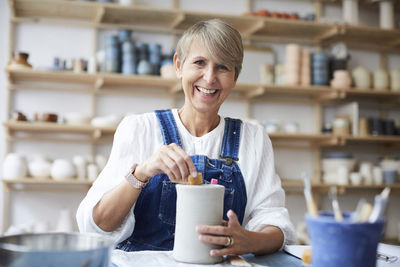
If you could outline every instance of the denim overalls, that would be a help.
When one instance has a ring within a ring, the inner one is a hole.
[[[172,250],[174,242],[175,223],[176,215],[176,193],[175,184],[171,182],[166,174],[158,174],[151,178],[147,186],[143,189],[138,198],[134,209],[135,221],[135,226],[132,235],[124,241],[118,244],[116,248],[126,251],[155,250]],[[224,219],[227,220],[226,213],[231,208],[237,215],[242,224],[247,200],[246,191],[244,180],[240,170],[237,164],[240,139],[241,121],[237,119],[225,118],[225,128],[220,159],[210,159],[204,155],[193,155],[191,157],[198,172],[201,172],[205,183],[209,183],[212,178],[218,179],[218,184],[225,186],[224,205]],[[175,120],[171,110],[156,111],[156,113],[162,133],[164,144],[175,143],[182,147],[182,145]]]

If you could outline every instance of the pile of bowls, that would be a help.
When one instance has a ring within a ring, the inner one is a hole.
[[[333,152],[325,155],[322,160],[323,182],[329,184],[340,184],[344,185],[348,184],[349,174],[351,172],[355,169],[356,161],[350,153],[340,152]]]
[[[315,85],[327,85],[328,83],[329,69],[329,62],[328,57],[325,53],[321,52],[316,52],[318,53],[312,53],[311,57],[312,77],[312,84]]]

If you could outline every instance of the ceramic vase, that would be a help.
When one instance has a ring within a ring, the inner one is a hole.
[[[361,66],[359,66],[352,70],[352,76],[356,89],[358,89],[365,90],[370,88],[371,86],[371,80],[369,71],[365,68]]]
[[[393,29],[394,27],[394,5],[392,1],[390,0],[383,0],[379,2],[380,16],[379,15],[380,21],[380,27],[384,29]]]
[[[388,89],[389,83],[389,79],[388,74],[385,70],[379,69],[374,72],[374,90],[379,91],[385,91]]]
[[[4,162],[3,163],[3,178],[6,179],[13,179],[25,177],[27,176],[27,167],[26,162],[24,157],[16,153],[9,153],[5,158]]]
[[[196,225],[220,225],[223,217],[223,204],[225,187],[218,185],[211,184],[195,185],[182,185],[178,184],[176,187],[177,195],[175,238],[173,252],[173,257],[176,261],[199,264],[214,264],[222,261],[223,257],[218,257],[210,256],[210,250],[221,247],[199,241],[199,235],[196,231]]]
[[[390,72],[390,87],[391,91],[396,91],[396,92],[400,91],[400,69],[395,69]]]
[[[71,161],[64,159],[56,159],[53,163],[51,167],[51,177],[55,180],[62,180],[71,179],[75,176],[76,172],[75,173],[75,168]]]
[[[51,164],[46,158],[42,157],[37,157],[28,162],[28,169],[31,176],[35,178],[49,178],[50,176]]]
[[[358,9],[358,0],[343,0],[343,20],[348,23],[351,24],[358,24],[359,20]]]

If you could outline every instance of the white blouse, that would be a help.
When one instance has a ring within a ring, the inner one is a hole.
[[[152,112],[139,115],[130,115],[124,118],[117,128],[110,156],[106,165],[79,206],[76,217],[80,232],[91,232],[110,236],[118,243],[123,241],[131,235],[135,226],[134,205],[119,228],[112,232],[105,232],[95,224],[92,214],[94,207],[104,194],[112,189],[122,182],[126,174],[135,162],[140,164],[153,154],[163,143],[162,135],[156,115]],[[284,245],[296,242],[293,225],[290,221],[288,212],[285,206],[285,194],[281,186],[280,179],[274,170],[274,157],[270,139],[261,125],[246,122],[242,125],[238,164],[241,171],[246,185],[247,201],[243,223],[246,229],[252,231],[258,231],[266,225],[272,225],[280,228],[284,234]],[[190,155],[199,154],[218,159],[220,155],[225,125],[225,119],[221,116],[220,123],[215,129],[203,136],[199,137],[192,136],[184,126],[179,117],[177,109],[172,110],[179,132],[184,150]]]

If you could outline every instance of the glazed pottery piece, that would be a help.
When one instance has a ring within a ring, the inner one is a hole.
[[[389,85],[389,79],[388,74],[385,70],[379,69],[374,72],[374,90],[381,91],[387,90]]]
[[[393,29],[394,27],[394,1],[388,0],[383,0],[379,2],[380,17],[379,15],[380,23],[380,27],[384,29]]]
[[[28,166],[29,174],[34,178],[49,178],[50,176],[51,164],[45,157],[39,156],[29,161]]]
[[[72,179],[75,175],[75,168],[71,161],[70,161],[66,159],[56,159],[53,163],[51,169],[51,177],[55,180],[61,180]]]
[[[199,241],[199,235],[196,231],[196,225],[220,225],[223,217],[223,204],[225,187],[218,185],[211,184],[193,185],[184,185],[176,184],[177,198],[176,215],[175,238],[173,252],[173,257],[176,261],[200,264],[214,264],[222,261],[223,257],[218,257],[210,256],[210,249],[221,248],[218,246]]]
[[[359,66],[352,70],[352,77],[354,81],[354,86],[355,84],[356,89],[369,89],[371,86],[371,79],[369,71],[365,68],[361,66]]]
[[[77,155],[73,157],[72,161],[75,167],[77,174],[77,178],[80,179],[85,179],[86,177],[86,161],[85,157],[80,155]]]
[[[25,177],[27,176],[27,169],[26,162],[24,157],[16,153],[9,153],[5,158],[3,164],[3,178],[6,179],[15,179]]]
[[[395,69],[390,72],[390,87],[391,91],[400,91],[400,69]]]

